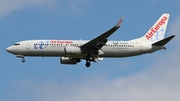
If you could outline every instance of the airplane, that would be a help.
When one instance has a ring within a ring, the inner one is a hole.
[[[139,38],[134,39],[127,41],[109,41],[108,38],[111,35],[120,27],[124,17],[122,16],[121,18],[116,25],[104,33],[95,38],[91,40],[27,40],[18,42],[7,48],[6,51],[15,55],[19,58],[23,58],[22,59],[23,64],[25,61],[25,56],[30,56],[51,57],[60,57],[60,63],[63,64],[72,64],[74,65],[78,63],[82,60],[86,60],[85,66],[90,68],[91,62],[98,62],[99,60],[103,60],[103,58],[118,58],[134,56],[140,55],[148,53],[152,53],[158,50],[165,49],[166,49],[165,45],[173,38],[176,36],[172,35],[166,38],[164,38],[169,18],[170,14],[166,13],[164,13],[149,30],[145,34],[145,35]]]

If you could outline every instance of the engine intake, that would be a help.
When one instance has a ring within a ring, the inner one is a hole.
[[[81,61],[79,60],[81,59],[74,58],[64,57],[60,57],[60,63],[63,64],[76,64]]]

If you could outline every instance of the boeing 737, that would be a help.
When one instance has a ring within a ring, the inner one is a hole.
[[[165,46],[175,35],[170,36],[166,38],[164,38],[169,18],[170,14],[162,14],[162,15],[153,26],[149,29],[145,35],[139,38],[130,40],[128,41],[109,41],[108,38],[111,35],[120,27],[123,20],[123,16],[117,24],[106,32],[95,38],[91,40],[27,40],[18,42],[7,48],[6,51],[13,54],[22,59],[23,64],[25,61],[25,56],[31,56],[50,57],[60,57],[60,63],[63,64],[76,64],[82,60],[86,60],[86,67],[89,67],[91,64],[91,62],[98,62],[96,61],[101,60],[104,58],[117,58],[134,56],[141,55],[147,53],[152,53],[158,50],[165,49],[166,49]]]

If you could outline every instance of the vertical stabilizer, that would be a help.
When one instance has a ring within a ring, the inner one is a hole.
[[[136,39],[134,40],[139,41],[143,41],[147,42],[154,43],[163,39],[164,39],[165,34],[169,18],[170,14],[163,14],[156,22],[149,30],[143,37]]]

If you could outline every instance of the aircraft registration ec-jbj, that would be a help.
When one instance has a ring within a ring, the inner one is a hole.
[[[96,61],[101,60],[104,58],[116,58],[127,57],[145,54],[146,53],[151,53],[157,51],[157,50],[166,49],[165,46],[175,35],[170,36],[166,38],[164,38],[169,18],[170,14],[162,14],[162,15],[157,21],[149,30],[145,35],[139,38],[134,39],[127,41],[109,41],[108,38],[111,35],[120,27],[123,20],[123,16],[120,20],[116,25],[106,32],[97,37],[93,39],[88,41],[89,40],[27,40],[18,42],[14,44],[6,49],[9,52],[13,54],[22,59],[23,64],[25,61],[24,57],[27,56],[31,56],[52,57],[60,57],[60,63],[63,64],[76,64],[82,60],[86,60],[86,67],[89,67],[91,64],[91,62],[98,62]]]

